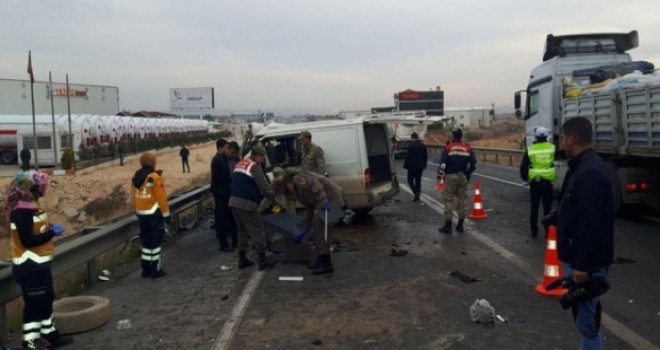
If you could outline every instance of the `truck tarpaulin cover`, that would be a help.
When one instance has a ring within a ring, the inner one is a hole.
[[[633,61],[635,62],[630,62],[611,65],[601,66],[593,68],[577,70],[573,72],[573,77],[582,77],[589,76],[591,83],[597,83],[620,76],[631,73],[636,70],[640,71],[644,74],[650,74],[654,72],[654,66],[652,63],[645,61]]]

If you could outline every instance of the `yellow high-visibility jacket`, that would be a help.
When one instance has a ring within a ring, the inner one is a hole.
[[[158,173],[154,171],[149,174],[139,188],[137,188],[131,183],[131,195],[136,214],[139,215],[153,215],[159,208],[165,218],[166,217],[170,216],[170,210],[165,189],[164,181]]]

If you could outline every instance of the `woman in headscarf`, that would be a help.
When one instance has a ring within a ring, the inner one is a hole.
[[[38,199],[44,195],[48,186],[48,174],[36,171],[23,171],[16,175],[9,187],[5,207],[9,212],[13,277],[21,287],[24,302],[22,332],[23,336],[22,347],[28,349],[54,348],[68,344],[74,340],[70,337],[64,337],[56,330],[53,319],[53,309],[54,293],[51,266],[54,250],[53,237],[62,235],[64,231],[63,226],[49,223],[47,214],[38,206]]]

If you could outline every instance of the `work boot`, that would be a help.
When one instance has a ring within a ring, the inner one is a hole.
[[[155,261],[150,263],[152,268],[151,273],[151,279],[156,279],[162,277],[163,277],[168,274],[167,273],[166,271],[162,269],[160,262],[161,261]]]
[[[258,269],[261,271],[272,268],[274,266],[274,262],[270,261],[267,260],[264,252],[262,252],[258,254]]]
[[[463,228],[464,220],[465,219],[459,219],[456,227],[456,231],[460,233],[464,232],[464,226]]]
[[[151,276],[151,266],[150,262],[145,260],[141,260],[141,266],[142,270],[141,277],[143,278],[147,278]]]
[[[220,240],[219,246],[219,250],[222,252],[233,252],[233,249],[226,240]]]
[[[23,341],[22,344],[22,349],[37,350],[46,350],[54,348],[45,340],[43,339],[37,339],[35,340],[27,341]]]
[[[334,268],[329,254],[322,254],[324,255],[320,255],[318,260],[320,265],[316,268],[311,271],[312,275],[329,274],[333,273],[334,272]]]
[[[444,226],[442,228],[438,229],[439,233],[441,233],[452,234],[453,232],[452,226],[452,222],[450,221],[446,221]]]
[[[61,334],[57,330],[46,335],[42,335],[42,340],[44,340],[50,344],[50,348],[56,349],[73,343],[73,337],[69,336],[65,336]]]
[[[239,251],[239,258],[238,267],[239,269],[243,269],[254,265],[254,262],[251,261],[247,259],[245,251]]]
[[[419,201],[420,197],[420,193],[418,192],[414,193],[413,203],[414,202],[415,202]]]

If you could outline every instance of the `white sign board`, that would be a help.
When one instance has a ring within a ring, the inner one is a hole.
[[[170,109],[174,110],[176,109],[199,108],[214,108],[214,89],[211,87],[204,87],[202,88],[171,88],[169,93],[170,105]]]

